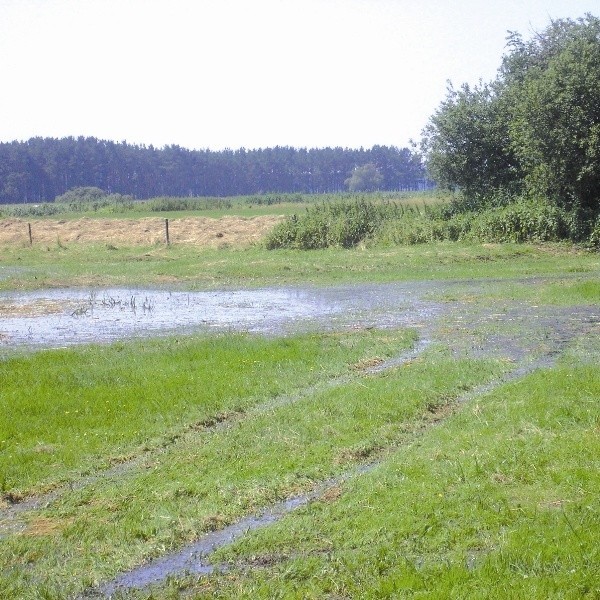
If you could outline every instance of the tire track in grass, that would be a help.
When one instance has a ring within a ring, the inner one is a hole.
[[[172,436],[162,444],[131,459],[120,462],[116,465],[105,470],[78,479],[44,494],[17,499],[4,508],[0,507],[0,539],[9,535],[24,531],[26,527],[25,516],[30,512],[44,510],[68,493],[81,490],[100,481],[126,477],[140,469],[149,468],[157,456],[199,434],[209,434],[230,428],[243,419],[267,412],[273,409],[298,402],[319,392],[345,385],[365,374],[375,374],[411,361],[418,357],[432,342],[428,339],[419,339],[413,348],[403,352],[378,365],[364,369],[355,374],[343,374],[320,383],[311,385],[294,394],[277,397],[248,408],[243,411],[234,411],[224,414],[217,414],[212,418],[187,426],[183,433]]]
[[[216,550],[231,544],[251,531],[268,526],[280,520],[291,512],[322,498],[329,491],[341,485],[350,478],[370,472],[386,460],[385,456],[377,461],[359,464],[356,468],[340,476],[318,483],[311,492],[276,503],[223,528],[206,534],[193,543],[176,552],[147,563],[124,573],[94,590],[90,590],[82,598],[104,597],[111,598],[114,594],[161,584],[170,576],[205,575],[228,571],[229,564],[211,564],[210,557]],[[525,361],[526,348],[531,342],[530,331],[521,331],[520,339],[512,339],[510,345],[503,347],[508,359],[517,361],[517,366],[489,382],[476,387],[461,395],[448,404],[432,408],[431,414],[418,421],[408,434],[412,439],[441,423],[462,405],[486,394],[507,383],[519,380],[538,370],[552,368],[560,356],[575,339],[590,332],[599,323],[596,315],[575,319],[572,313],[567,313],[553,322],[552,335],[548,337],[545,351],[536,357]],[[412,350],[366,370],[371,375],[416,359],[432,342],[430,337],[420,339]],[[489,347],[481,346],[478,351],[495,353],[497,338],[491,337]],[[250,563],[239,563],[236,568],[249,569],[256,567]],[[528,315],[520,314],[524,319]]]
[[[479,310],[461,303],[443,314],[457,327],[449,334],[439,330],[443,323],[438,319],[419,327],[423,337],[413,349],[383,363],[362,370],[360,374],[375,374],[416,359],[432,343],[441,343],[454,351],[456,356],[492,356],[516,363],[514,368],[490,382],[476,387],[439,407],[434,406],[406,434],[408,440],[424,433],[458,409],[460,405],[486,393],[505,383],[517,380],[539,369],[552,367],[561,352],[578,337],[593,329],[599,322],[597,310],[581,308],[534,310],[539,307],[522,308],[512,305],[513,311],[502,314],[485,309]],[[249,531],[267,526],[281,519],[290,512],[321,498],[330,490],[352,477],[360,475],[376,467],[383,462],[395,446],[382,449],[379,461],[358,465],[355,469],[336,478],[317,483],[312,491],[269,506],[220,530],[209,533],[178,552],[168,555],[125,573],[95,589],[88,590],[81,598],[110,597],[119,592],[160,584],[168,576],[190,573],[200,574],[226,570],[227,565],[213,565],[209,562],[211,554],[216,550],[231,543]],[[120,478],[144,466],[144,461],[154,459],[158,453],[178,443],[181,438],[187,440],[201,432],[210,432],[227,428],[251,415],[303,399],[321,390],[354,381],[360,375],[350,373],[307,387],[294,395],[275,398],[237,414],[189,429],[167,446],[154,449],[149,453],[54,491],[49,504],[81,483],[86,485],[108,477]],[[21,517],[34,506],[22,503],[8,508]],[[482,340],[477,338],[490,323],[499,328],[500,335],[485,334]],[[41,509],[48,505],[42,502],[37,508]],[[0,510],[0,525],[4,513]],[[41,501],[39,497],[28,501]],[[15,517],[14,524],[21,520]]]
[[[379,460],[357,465],[354,469],[339,476],[318,483],[310,492],[292,497],[264,508],[256,513],[247,516],[221,529],[207,533],[194,542],[175,552],[149,562],[122,574],[110,581],[80,596],[81,600],[89,598],[111,598],[116,594],[132,590],[139,590],[163,583],[168,577],[191,575],[207,575],[229,571],[228,564],[212,564],[209,557],[217,550],[231,544],[251,531],[268,526],[279,521],[291,512],[323,498],[327,492],[342,485],[349,479],[370,472],[385,462],[386,456]],[[466,392],[448,404],[433,409],[431,414],[418,421],[408,434],[412,438],[423,434],[431,428],[440,424],[461,405],[485,394],[505,384],[522,378],[540,369],[551,368],[557,360],[558,353],[554,351],[538,358],[525,365],[518,366],[491,381]],[[419,355],[429,344],[424,342],[405,354],[404,362],[408,362]],[[386,362],[392,363],[387,368],[402,365],[398,358]],[[240,563],[235,567],[250,569],[256,565]],[[383,364],[371,369],[373,373],[383,371]],[[420,352],[416,351],[420,345]]]

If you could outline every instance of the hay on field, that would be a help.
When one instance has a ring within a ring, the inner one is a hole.
[[[117,246],[129,246],[161,244],[165,242],[165,218],[153,218],[140,219],[84,218],[73,220],[56,220],[48,219],[31,221],[33,244],[107,243]],[[169,219],[169,234],[171,243],[214,248],[247,246],[258,241],[266,235],[283,217],[268,215],[245,218],[236,216],[226,216],[218,219],[205,217],[190,217],[178,219]],[[2,219],[0,223],[0,245],[18,245],[29,244],[28,221],[21,219]]]

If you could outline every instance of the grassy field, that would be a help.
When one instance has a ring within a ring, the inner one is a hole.
[[[409,333],[362,333],[310,336],[271,340],[242,335],[202,338],[188,337],[41,352],[0,361],[2,392],[0,399],[0,474],[0,490],[12,497],[27,495],[73,479],[92,468],[105,467],[121,461],[133,452],[164,445],[188,428],[243,413],[251,406],[346,372],[354,363],[374,357],[384,357],[408,345],[412,337]]]
[[[227,570],[207,576],[175,575],[151,589],[123,591],[122,598],[211,598],[600,598],[600,463],[600,363],[600,255],[568,245],[469,244],[443,243],[407,247],[270,251],[260,248],[209,250],[183,246],[110,248],[80,244],[0,249],[0,291],[75,285],[163,285],[191,289],[424,280],[457,280],[451,290],[430,291],[430,296],[458,310],[453,318],[440,321],[433,344],[407,362],[376,374],[368,368],[415,345],[418,333],[410,329],[364,329],[269,338],[237,334],[179,337],[5,355],[0,365],[0,598],[49,599],[75,598],[133,568],[280,501],[313,491],[328,481],[327,492],[268,527],[251,532],[209,557]],[[502,355],[499,339],[528,338],[532,356],[548,358],[541,368],[510,378],[522,360]],[[493,317],[523,308],[522,315],[544,315],[534,332],[516,330],[529,324]],[[472,326],[464,321],[478,311],[492,316]],[[567,324],[588,314],[571,332]],[[564,320],[551,323],[552,307]]]
[[[187,246],[127,248],[109,248],[105,246],[74,244],[64,248],[57,245],[49,248],[3,248],[0,254],[0,290],[29,289],[66,286],[177,285],[187,289],[253,287],[302,283],[325,284],[358,281],[381,281],[477,278],[502,278],[549,275],[595,275],[600,267],[600,255],[567,245],[465,244],[440,242],[435,244],[383,248],[331,249],[302,252],[290,250],[267,251],[259,247],[213,250]]]
[[[412,443],[401,447],[378,469],[344,486],[335,502],[319,502],[219,553],[213,560],[227,560],[242,567],[233,575],[194,585],[202,597],[286,597],[309,598],[335,597],[378,598],[398,597],[465,598],[597,598],[600,591],[600,553],[598,541],[600,478],[599,410],[600,386],[596,356],[593,364],[584,365],[566,359],[550,372],[539,373],[482,397]]]
[[[273,194],[220,198],[177,198],[165,197],[142,200],[111,201],[109,197],[104,200],[72,203],[56,203],[0,205],[0,218],[14,217],[32,219],[42,219],[50,217],[56,219],[99,218],[105,217],[134,218],[156,217],[175,218],[194,216],[201,216],[215,218],[231,215],[248,217],[266,215],[287,215],[302,212],[309,206],[326,201],[344,199],[349,200],[366,197],[376,202],[382,201],[400,203],[405,206],[420,208],[444,201],[444,197],[431,192],[377,192],[368,194],[362,193],[317,194]]]

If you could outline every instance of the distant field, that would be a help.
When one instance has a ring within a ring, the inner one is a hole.
[[[284,216],[302,213],[307,207],[317,202],[366,197],[376,202],[381,201],[399,203],[405,206],[421,207],[439,202],[440,198],[431,193],[376,193],[372,194],[304,195],[273,195],[227,198],[161,198],[132,202],[89,202],[76,204],[0,205],[0,247],[25,247],[30,245],[29,231],[31,227],[32,245],[105,244],[115,246],[146,246],[159,245],[166,242],[165,218],[169,220],[169,242],[175,244],[211,248],[243,247],[260,241]]]
[[[225,216],[235,216],[248,217],[270,215],[286,215],[302,212],[304,208],[316,203],[363,198],[376,202],[396,202],[408,206],[420,207],[445,201],[444,196],[431,192],[376,192],[372,193],[306,194],[272,194],[219,198],[193,198],[164,197],[141,200],[114,201],[109,199],[92,202],[25,204],[0,205],[0,218],[15,218],[34,219],[48,217],[62,219],[115,217],[142,218],[159,216],[163,218],[181,218],[195,216],[218,218]]]
[[[136,219],[129,218],[125,219],[116,216],[110,217],[60,219],[47,217],[30,222],[20,219],[0,219],[0,246],[26,247],[30,245],[29,234],[30,229],[32,237],[31,246],[59,246],[89,244],[104,244],[115,248],[125,246],[130,247],[166,244],[167,226],[164,218],[151,217]],[[268,215],[250,217],[228,216],[218,218],[202,217],[178,217],[168,220],[169,243],[208,248],[244,247],[260,241],[282,218],[277,216]]]

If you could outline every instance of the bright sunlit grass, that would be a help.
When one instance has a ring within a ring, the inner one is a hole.
[[[253,534],[214,558],[260,561],[262,556],[273,565],[269,570],[252,569],[203,585],[202,591],[218,590],[217,597],[268,598],[276,595],[317,599],[332,594],[343,597],[382,598],[419,594],[424,597],[567,598],[597,597],[599,591],[600,555],[597,536],[600,519],[599,427],[600,376],[596,367],[565,364],[550,371],[540,372],[472,402],[414,444],[404,446],[378,469],[343,486],[338,502],[319,502],[290,516],[277,525]]]
[[[373,377],[355,377],[334,387],[306,392],[294,402],[248,412],[239,422],[185,439],[153,457],[150,468],[134,470],[115,479],[101,480],[56,502],[43,514],[47,521],[56,525],[54,533],[36,533],[39,523],[34,518],[29,524],[30,535],[9,539],[0,556],[0,566],[18,565],[32,553],[39,555],[32,570],[17,572],[8,581],[18,590],[26,589],[28,578],[42,573],[50,589],[78,591],[98,578],[144,561],[156,553],[179,547],[205,531],[209,531],[270,503],[311,488],[315,482],[343,473],[365,461],[385,458],[395,446],[413,438],[436,410],[442,411],[455,398],[474,385],[502,371],[503,366],[492,361],[457,361],[433,351],[428,360],[416,361],[391,373]]]
[[[287,250],[268,251],[262,248],[203,250],[188,246],[157,246],[138,248],[110,248],[100,245],[72,244],[62,249],[58,244],[48,248],[4,248],[0,256],[0,267],[10,268],[6,277],[0,280],[0,290],[89,285],[102,286],[169,284],[194,289],[245,287],[310,283],[321,284],[361,281],[393,281],[419,279],[502,278],[570,273],[590,276],[600,272],[600,254],[587,252],[563,245],[489,244],[447,243],[387,248],[326,249],[309,251]]]
[[[190,425],[207,422],[222,415],[243,411],[254,404],[346,371],[353,362],[374,355],[385,355],[401,350],[413,339],[410,333],[373,332],[323,336],[307,335],[275,340],[243,335],[225,335],[210,337],[187,337],[60,350],[51,350],[0,361],[0,483],[2,490],[17,494],[70,477],[92,466],[106,465],[139,447],[160,445]]]

